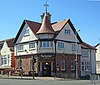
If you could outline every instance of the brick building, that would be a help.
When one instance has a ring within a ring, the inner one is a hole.
[[[55,22],[51,23],[51,14],[46,10],[41,16],[42,22],[37,22],[26,20],[24,20],[16,36],[14,43],[14,47],[16,59],[16,69],[23,69],[23,70],[27,75],[29,71],[32,71],[33,63],[32,63],[36,58],[36,64],[35,62],[34,69],[35,73],[39,76],[53,76],[71,78],[75,78],[77,71],[77,76],[80,77],[81,75],[81,65],[82,47],[83,42],[82,40],[78,34],[72,23],[70,19],[63,20],[58,22]],[[93,57],[95,57],[95,53],[94,51],[92,58]],[[95,51],[95,49],[93,50]],[[95,62],[94,60],[93,62]],[[86,45],[85,46],[86,48]],[[90,66],[91,68],[91,65]]]

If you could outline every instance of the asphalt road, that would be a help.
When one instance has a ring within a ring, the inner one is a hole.
[[[91,84],[90,81],[91,80],[28,80],[14,79],[0,79],[0,85],[96,85],[96,84]],[[97,85],[100,85],[100,84],[97,84]]]

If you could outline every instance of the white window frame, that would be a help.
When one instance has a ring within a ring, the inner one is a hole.
[[[29,45],[29,50],[35,49],[35,42],[30,42]]]
[[[58,48],[63,49],[64,49],[64,42],[58,42]]]
[[[28,27],[25,31],[25,32],[24,36],[28,36],[29,34],[30,29],[29,31]]]
[[[75,71],[76,64],[75,61],[71,61],[71,71]]]
[[[71,30],[69,29],[65,29],[64,31],[65,35],[70,35],[71,34]]]
[[[64,64],[66,64],[65,60],[61,60],[61,71],[65,71],[66,69],[66,65]]]
[[[53,46],[53,41],[40,41],[40,47],[45,48],[52,48]]]
[[[8,63],[7,59],[8,60],[7,57],[8,56],[2,56],[1,59],[1,65],[7,65],[7,61]]]
[[[88,49],[82,49],[82,57],[88,57],[89,56],[89,52]]]
[[[23,49],[23,44],[21,44],[17,46],[17,50],[19,51],[23,51],[24,47]]]
[[[86,70],[90,71],[90,62],[88,61],[82,61],[81,64],[81,71],[88,71]],[[83,63],[85,64],[82,64]]]
[[[76,51],[76,44],[74,43],[72,43],[72,51]]]

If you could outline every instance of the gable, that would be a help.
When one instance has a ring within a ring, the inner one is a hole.
[[[41,23],[31,21],[27,20],[24,20],[15,38],[14,43],[17,43],[21,41],[23,33],[26,31],[24,31],[25,27],[29,27],[29,29],[34,33],[32,34],[36,34],[36,33],[39,29],[41,25]],[[27,26],[24,25],[28,24],[27,25]],[[22,32],[23,30],[24,32]]]
[[[37,39],[35,35],[27,23],[24,24],[26,25],[24,25],[20,34],[16,42],[16,43],[20,43],[29,41],[36,40]]]
[[[77,42],[80,42],[78,38],[76,37],[75,33],[69,23],[66,23],[66,24],[59,33],[56,38],[57,39],[64,40],[65,41],[69,41],[76,42],[77,39]]]
[[[1,50],[1,55],[6,55],[11,54],[10,48],[8,46],[6,42],[7,41],[5,41]]]

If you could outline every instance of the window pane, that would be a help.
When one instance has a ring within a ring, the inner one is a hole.
[[[46,44],[48,45],[45,46],[49,47],[49,41],[48,40]]]
[[[82,66],[82,71],[84,71],[84,66]]]
[[[46,47],[46,42],[43,42],[43,47]]]
[[[82,62],[82,65],[84,65],[84,62]]]
[[[40,47],[42,47],[42,40],[40,43]]]
[[[53,42],[51,40],[50,45],[50,47],[53,47]]]

